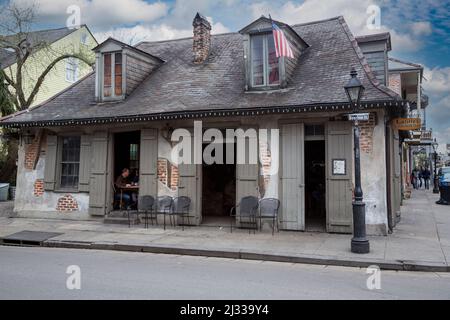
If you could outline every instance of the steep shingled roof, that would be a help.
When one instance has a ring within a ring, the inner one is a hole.
[[[77,30],[78,29],[70,29],[66,27],[64,28],[52,29],[29,32],[21,36],[22,38],[26,36],[32,47],[37,44],[42,43],[51,44],[63,38]],[[0,63],[2,68],[6,68],[15,63],[16,61],[15,53],[5,50],[1,50],[4,52],[0,52]],[[19,43],[18,37],[17,33],[16,35],[10,35],[5,37],[6,40],[10,40],[15,43]]]
[[[365,88],[364,101],[386,101],[401,100],[397,94],[378,83],[343,18],[339,17],[321,21],[291,26],[310,46],[300,58],[293,78],[286,89],[263,92],[245,92],[244,58],[242,37],[238,32],[212,36],[211,53],[205,64],[197,65],[193,64],[192,38],[155,42],[144,42],[138,45],[139,49],[161,58],[166,62],[149,76],[126,100],[120,102],[96,104],[94,100],[95,75],[91,74],[62,93],[30,111],[21,113],[3,120],[1,124],[12,124],[46,122],[70,120],[94,119],[164,114],[190,111],[236,110],[281,107],[289,107],[319,104],[348,103],[343,87],[349,79],[349,72],[352,67],[356,69]]]

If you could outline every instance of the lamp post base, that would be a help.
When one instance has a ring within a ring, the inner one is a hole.
[[[434,194],[439,194],[440,192],[438,186],[438,178],[435,178],[433,182],[434,182],[433,191]]]
[[[366,239],[362,239],[352,238],[351,243],[351,252],[354,253],[364,254],[370,252],[370,245],[368,240]]]

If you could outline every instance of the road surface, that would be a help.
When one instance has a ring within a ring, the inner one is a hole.
[[[158,254],[50,248],[29,248],[0,246],[0,299],[228,299],[450,299],[450,273],[381,271],[380,285],[382,289],[368,290],[367,285],[368,275],[366,269],[241,260]],[[67,285],[72,288],[80,285],[80,289],[68,290]]]

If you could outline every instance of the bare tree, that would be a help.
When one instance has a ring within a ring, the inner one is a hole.
[[[30,107],[39,92],[46,77],[59,62],[71,58],[75,58],[89,65],[94,64],[94,58],[92,53],[82,47],[76,52],[72,46],[55,49],[50,46],[51,44],[41,39],[30,31],[34,22],[36,8],[34,5],[26,7],[20,6],[13,3],[2,7],[0,10],[0,15],[2,19],[0,23],[0,50],[4,50],[14,54],[15,61],[14,65],[4,69],[0,67],[0,71],[10,88],[10,93],[9,97],[15,107],[16,111],[24,110]],[[38,62],[39,68],[39,72],[32,72],[26,68],[36,68],[36,61],[28,63],[38,51],[45,59],[40,58]],[[30,74],[37,74],[38,77],[30,79]]]
[[[95,59],[93,53],[81,46],[77,51],[73,46],[55,48],[31,31],[35,22],[36,5],[22,6],[12,3],[0,7],[0,53],[7,55],[13,55],[14,63],[4,67],[0,66],[0,77],[3,97],[0,116],[3,116],[30,108],[42,87],[44,80],[59,62],[72,58],[77,59],[89,65],[93,65]],[[16,139],[9,139],[8,142],[6,159],[0,168],[0,181],[14,181],[15,169],[18,148]],[[9,133],[4,128],[3,133]],[[7,90],[4,90],[6,82]]]

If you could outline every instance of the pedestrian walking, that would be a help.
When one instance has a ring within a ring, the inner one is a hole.
[[[427,190],[429,190],[430,185],[430,181],[431,173],[428,167],[426,168],[425,169],[423,175],[424,176],[425,188]]]
[[[417,172],[416,168],[414,168],[411,173],[411,182],[413,186],[413,189],[417,189]]]
[[[423,167],[420,167],[418,171],[418,189],[421,189],[423,184],[423,180],[422,182],[423,176]]]

